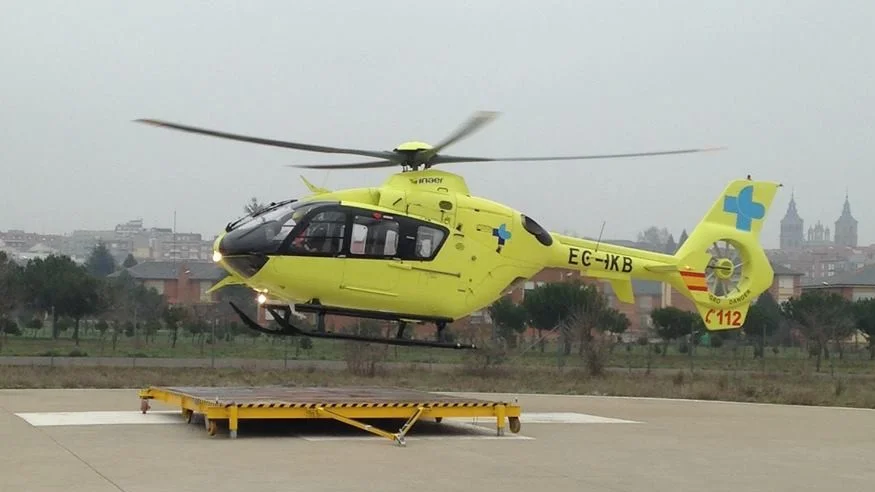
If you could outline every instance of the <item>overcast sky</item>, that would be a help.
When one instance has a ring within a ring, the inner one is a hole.
[[[848,189],[862,244],[875,242],[873,119],[875,107],[875,2],[861,1],[534,1],[485,0],[425,2],[383,1],[128,2],[86,1],[8,2],[0,19],[0,144],[4,177],[0,182],[0,228],[62,234],[77,229],[104,229],[141,216],[147,226],[170,226],[176,210],[178,230],[200,232],[211,237],[237,215],[251,195],[267,201],[302,195],[306,190],[291,163],[327,163],[358,160],[356,156],[330,156],[221,140],[131,123],[134,118],[150,117],[266,137],[357,148],[390,149],[406,139],[436,142],[477,109],[502,111],[499,120],[452,148],[452,153],[497,156],[628,152],[717,145],[729,147],[719,153],[602,161],[447,164],[443,169],[464,174],[473,193],[513,205],[554,230],[571,229],[583,235],[597,235],[604,220],[606,238],[629,238],[653,223],[676,233],[695,225],[729,180],[748,174],[785,184],[771,211],[763,239],[766,247],[777,247],[779,225],[793,189],[806,226],[820,219],[832,228]],[[303,171],[312,182],[332,188],[379,185],[394,169],[360,171]]]

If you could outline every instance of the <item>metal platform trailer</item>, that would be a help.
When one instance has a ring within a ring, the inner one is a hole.
[[[520,406],[514,403],[448,396],[434,393],[392,388],[260,387],[152,387],[140,390],[141,410],[145,414],[150,408],[149,400],[157,400],[179,407],[186,421],[190,423],[194,414],[202,415],[209,435],[215,436],[218,422],[227,422],[231,438],[237,438],[238,423],[242,419],[262,420],[269,419],[333,419],[386,438],[401,446],[405,445],[405,435],[420,418],[432,418],[438,423],[444,418],[495,417],[497,435],[503,435],[506,425],[514,434],[520,431]],[[362,422],[367,419],[397,419],[406,421],[398,432],[390,432]]]

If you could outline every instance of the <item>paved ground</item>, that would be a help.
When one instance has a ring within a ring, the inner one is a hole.
[[[527,491],[777,491],[825,490],[872,491],[875,484],[875,411],[659,400],[558,396],[517,396],[524,411],[522,433],[497,438],[488,422],[480,433],[469,430],[470,424],[423,425],[403,449],[382,438],[360,438],[360,431],[325,427],[309,432],[300,427],[251,429],[236,440],[207,436],[202,425],[187,425],[160,403],[153,403],[153,412],[144,418],[138,411],[136,390],[0,390],[0,490],[37,492],[62,489],[69,492],[184,490],[235,491],[343,490],[418,491],[478,490]],[[96,414],[106,420],[146,420],[155,424],[96,425],[95,414],[26,414],[30,412],[84,412],[89,411],[129,412]],[[53,425],[63,417],[71,424],[90,422],[94,425]]]

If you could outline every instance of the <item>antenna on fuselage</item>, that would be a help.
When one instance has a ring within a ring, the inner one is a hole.
[[[603,221],[603,223],[601,227],[600,233],[597,240],[596,245],[594,252],[597,252],[599,247],[603,232],[605,227],[606,221]]]

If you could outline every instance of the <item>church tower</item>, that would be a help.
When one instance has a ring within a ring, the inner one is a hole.
[[[835,243],[837,246],[856,247],[858,239],[857,230],[858,221],[852,216],[848,196],[846,192],[845,201],[843,207],[842,213],[838,220],[836,220],[834,233]]]
[[[795,198],[795,193],[793,193],[786,213],[780,224],[780,249],[785,250],[801,249],[803,245],[804,239],[803,229],[804,221],[799,215],[796,207]]]

